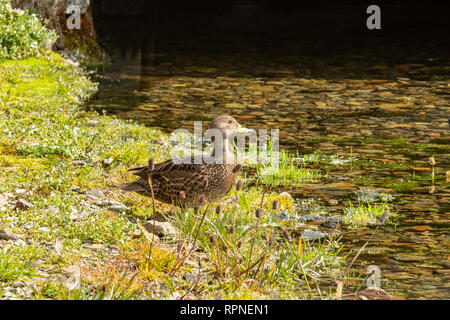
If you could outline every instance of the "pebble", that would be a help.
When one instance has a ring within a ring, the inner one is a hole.
[[[177,233],[176,229],[168,222],[162,222],[154,220],[150,220],[144,224],[144,228],[149,232],[154,234],[160,237],[177,235]]]
[[[104,159],[103,162],[104,165],[107,166],[111,165],[111,163],[115,160],[111,158],[106,158],[108,159]]]
[[[119,213],[127,212],[126,211],[130,209],[127,206],[120,202],[113,200],[108,199],[96,204],[103,207],[107,207],[109,210]]]
[[[409,254],[400,253],[395,255],[394,254],[393,258],[398,261],[405,262],[415,262],[422,261],[427,259],[427,257],[413,255]]]
[[[101,199],[105,197],[105,195],[102,190],[98,189],[93,189],[86,193],[88,198],[96,200],[97,199]]]
[[[102,244],[98,244],[92,243],[94,244],[87,244],[83,245],[83,248],[89,249],[95,251],[97,251],[103,248],[105,246]]]
[[[307,229],[302,232],[302,239],[309,241],[317,240],[325,237],[326,235],[325,233],[318,231],[316,231]]]
[[[47,227],[41,227],[37,230],[39,230],[39,232],[43,233],[47,233],[51,230]],[[51,245],[53,245],[52,243]]]
[[[74,165],[80,166],[84,166],[88,163],[83,160],[75,160],[72,162]]]

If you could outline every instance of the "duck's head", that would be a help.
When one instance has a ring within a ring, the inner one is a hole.
[[[223,115],[217,117],[212,120],[210,128],[212,129],[216,129],[222,132],[223,136],[228,138],[234,136],[234,135],[239,133],[244,134],[253,132],[253,130],[243,127],[232,117],[227,115]]]

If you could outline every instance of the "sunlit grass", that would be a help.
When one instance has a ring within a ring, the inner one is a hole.
[[[287,187],[298,186],[305,183],[316,181],[321,175],[318,170],[310,169],[306,168],[304,163],[295,162],[295,156],[284,150],[282,150],[279,154],[278,166],[270,164],[263,164],[257,168],[256,176],[259,183],[269,186],[283,186]]]
[[[10,247],[0,249],[0,281],[13,281],[18,279],[24,275],[28,276],[32,276],[35,271],[31,264],[33,262],[29,260],[33,256],[30,251],[25,249],[19,248],[14,248]]]
[[[349,202],[347,207],[344,210],[343,221],[351,227],[357,227],[371,225],[375,225],[380,217],[381,217],[386,210],[391,210],[386,202],[376,203],[360,203],[355,207],[352,202]]]
[[[189,244],[196,246],[196,251],[204,252],[208,259],[202,263],[203,271],[208,270],[212,271],[221,283],[228,284],[216,288],[216,293],[225,296],[237,296],[245,283],[245,288],[252,288],[255,293],[264,288],[268,293],[278,288],[296,284],[304,286],[307,294],[298,298],[305,298],[311,295],[306,289],[309,285],[308,281],[318,272],[330,272],[334,268],[338,268],[342,262],[339,252],[341,248],[336,240],[331,238],[320,242],[306,242],[295,237],[286,237],[282,224],[278,225],[273,217],[278,209],[272,209],[272,201],[276,199],[284,204],[284,208],[293,207],[288,199],[279,199],[275,193],[265,194],[262,213],[259,219],[256,213],[262,197],[260,189],[251,189],[237,196],[239,200],[222,207],[219,213],[215,207],[203,207],[197,216],[191,211],[180,211],[173,218],[173,222],[180,230],[180,236],[175,240],[179,249]],[[203,222],[199,216],[205,214]],[[247,200],[241,200],[244,195]],[[315,289],[310,289],[316,293]]]

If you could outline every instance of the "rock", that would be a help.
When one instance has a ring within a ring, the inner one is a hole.
[[[7,196],[6,196],[2,194],[0,194],[0,210],[2,211],[6,210],[6,206],[8,205],[8,200]]]
[[[372,288],[368,288],[363,290],[359,291],[357,295],[359,300],[388,300],[392,298],[392,296],[382,289]]]
[[[335,183],[325,184],[311,186],[311,189],[319,192],[325,194],[333,196],[344,196],[354,192],[357,187],[353,184],[344,182],[339,182]],[[305,185],[305,189],[310,186]]]
[[[306,229],[302,233],[302,239],[309,241],[317,240],[325,237],[326,236],[325,233],[319,231],[315,231]]]
[[[27,190],[23,188],[18,188],[14,190],[17,195],[24,194],[25,194]]]
[[[420,225],[418,226],[414,226],[406,228],[406,230],[410,231],[414,231],[421,232],[426,231],[431,229],[431,226],[425,225]]]
[[[96,244],[92,243],[91,245],[90,243],[88,244],[83,245],[83,248],[95,251],[101,250],[104,247],[103,244]]]
[[[81,166],[85,166],[87,163],[85,161],[81,160],[75,160],[72,162],[74,165]]]
[[[157,139],[153,141],[154,144],[158,144],[162,146],[167,146],[168,144],[167,142],[161,139]]]
[[[47,227],[41,227],[37,230],[39,230],[39,232],[43,233],[47,233],[51,230]],[[50,242],[50,246],[53,246],[52,242],[51,244]]]
[[[88,198],[95,199],[101,199],[105,197],[105,196],[102,190],[98,189],[91,189],[87,194]]]
[[[12,298],[16,296],[12,291],[8,290],[3,294],[4,299],[5,298]]]
[[[160,237],[153,233],[146,231],[146,235],[145,233],[144,236],[148,241],[155,243],[159,243],[160,239]],[[131,234],[132,238],[135,239],[140,239],[142,236],[142,231],[138,230],[137,230]]]
[[[5,241],[12,240],[17,240],[22,238],[24,238],[20,236],[13,233],[11,230],[7,229],[0,229],[0,240],[7,240]]]
[[[88,9],[90,4],[90,0],[67,0],[67,5],[65,11],[65,13],[69,15],[73,13],[74,11],[75,10],[81,14],[85,14]]]
[[[54,247],[56,253],[60,256],[63,254],[64,246],[64,239],[60,237],[58,237],[55,242]]]
[[[104,159],[103,162],[104,165],[107,166],[111,165],[111,163],[115,160],[111,158],[106,158],[108,159]]]
[[[0,207],[2,206],[6,206],[8,203],[8,196],[4,194],[0,194]]]
[[[168,222],[162,222],[154,220],[151,220],[144,224],[144,228],[150,233],[154,234],[160,237],[177,235],[177,233],[176,229]]]
[[[118,213],[122,213],[127,211],[128,209],[128,207],[122,203],[114,200],[107,199],[99,203],[96,204],[103,207],[107,207],[110,210]]]
[[[423,261],[427,259],[427,257],[419,256],[412,255],[408,254],[399,253],[399,254],[394,255],[393,258],[398,261],[405,262],[414,262]]]

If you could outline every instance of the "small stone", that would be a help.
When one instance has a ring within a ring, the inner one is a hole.
[[[108,159],[104,159],[103,162],[104,165],[107,166],[111,165],[111,163],[115,160],[111,158],[106,158]]]
[[[5,196],[1,194],[0,195],[0,207],[6,207],[8,204],[8,198]]]
[[[392,298],[392,296],[382,289],[372,288],[368,288],[358,292],[358,299],[363,300],[388,300]]]
[[[317,240],[325,237],[326,236],[325,233],[319,231],[309,230],[307,229],[302,232],[302,239],[309,241]]]
[[[105,196],[102,190],[98,189],[91,189],[87,194],[88,198],[95,199],[101,199],[105,197]]]
[[[405,262],[412,262],[423,261],[427,259],[427,257],[411,255],[407,254],[400,253],[395,255],[394,254],[393,258],[398,261]]]
[[[122,213],[127,211],[128,209],[128,207],[122,203],[117,201],[107,199],[98,204],[99,206],[106,207],[110,210],[118,213]]]
[[[86,244],[82,246],[84,247],[82,248],[88,249],[93,251],[97,251],[103,248],[103,245],[101,244]]]
[[[153,143],[158,144],[162,146],[166,146],[167,144],[167,142],[163,140],[159,139],[155,140],[154,139]]]
[[[176,235],[177,233],[175,228],[168,222],[160,222],[155,220],[151,220],[144,224],[144,228],[149,232],[154,234],[160,237]]]
[[[39,230],[39,232],[43,233],[47,233],[51,230],[49,228],[45,227],[41,227],[37,230]],[[50,246],[53,246],[52,242],[51,244],[50,242]]]
[[[81,166],[85,166],[87,163],[83,160],[75,160],[72,162],[74,165]]]
[[[3,297],[8,298],[12,298],[16,296],[12,291],[6,291],[3,295]]]
[[[20,195],[18,194],[24,194],[27,190],[22,188],[18,188],[14,190],[16,194]]]

